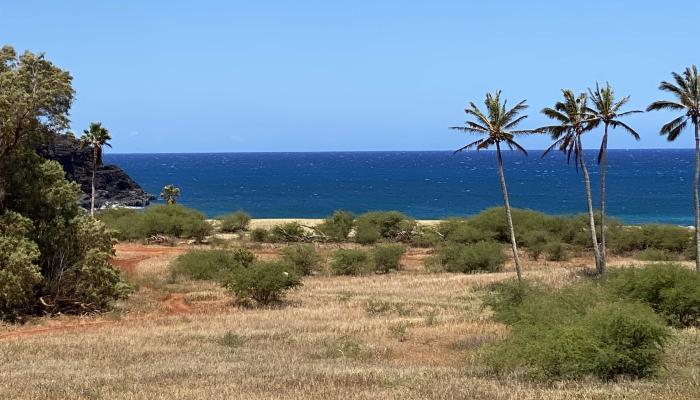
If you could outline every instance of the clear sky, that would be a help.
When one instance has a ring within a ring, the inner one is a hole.
[[[592,0],[580,2],[552,1],[260,1],[1,1],[0,6],[0,41],[21,50],[44,51],[50,59],[73,73],[77,98],[72,111],[73,129],[79,133],[92,121],[101,121],[112,131],[114,152],[303,151],[348,150],[439,150],[456,148],[469,139],[446,128],[464,122],[463,110],[468,101],[482,102],[485,92],[500,89],[511,102],[528,99],[530,117],[522,127],[535,127],[545,123],[538,110],[559,100],[561,87],[581,91],[599,81],[610,81],[619,95],[632,94],[631,107],[642,108],[664,95],[656,89],[660,81],[691,64],[700,62],[700,1]],[[658,135],[658,127],[674,115],[661,112],[631,117],[628,122],[644,136],[639,144],[621,133],[610,140],[613,148],[693,147],[690,130],[671,145]],[[547,136],[523,139],[526,148],[541,149],[549,143]],[[591,146],[600,139],[597,132],[585,144]]]

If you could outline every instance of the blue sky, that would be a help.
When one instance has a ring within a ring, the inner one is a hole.
[[[698,19],[700,4],[697,0],[675,1],[418,1],[132,1],[23,1],[0,4],[0,41],[21,50],[40,51],[73,74],[77,98],[72,111],[73,129],[79,133],[92,121],[102,121],[113,133],[114,152],[303,151],[346,150],[437,150],[457,148],[470,138],[446,128],[464,121],[463,109],[469,101],[482,102],[485,92],[500,89],[511,102],[528,99],[530,117],[522,127],[534,127],[546,123],[538,110],[559,100],[561,87],[581,91],[599,81],[610,81],[619,95],[632,94],[630,107],[641,108],[664,95],[657,90],[660,81],[700,60]],[[644,136],[638,144],[621,133],[610,140],[613,148],[692,147],[690,130],[671,145],[658,135],[659,125],[673,117],[670,113],[655,113],[632,117],[627,121]],[[549,143],[547,136],[522,139],[527,149],[542,149]],[[599,141],[599,133],[592,133],[585,144],[590,147]]]

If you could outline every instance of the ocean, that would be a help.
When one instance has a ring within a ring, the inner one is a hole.
[[[319,218],[341,209],[359,213],[371,210],[398,210],[418,219],[434,219],[452,216],[469,216],[490,207],[502,205],[495,153],[488,151],[453,154],[446,151],[426,152],[330,152],[296,153],[105,154],[105,163],[119,165],[148,192],[157,196],[165,184],[174,184],[182,189],[180,203],[198,209],[211,217],[242,209],[258,218],[306,217]],[[660,150],[609,150],[607,197],[609,214],[628,224],[652,223],[693,224],[692,192],[693,151],[688,149]],[[558,152],[540,159],[541,152],[532,151],[529,157],[512,152],[504,152],[505,171],[512,207],[533,209],[552,214],[572,214],[586,212],[582,174]],[[596,207],[598,203],[599,168],[595,165],[596,151],[590,151],[585,154],[590,168]]]

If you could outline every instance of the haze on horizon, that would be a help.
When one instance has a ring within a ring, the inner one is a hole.
[[[630,108],[644,109],[650,102],[668,96],[656,89],[660,81],[692,64],[700,64],[697,23],[699,1],[595,1],[591,2],[513,1],[475,3],[455,1],[424,2],[398,1],[281,2],[203,1],[189,4],[158,1],[135,3],[24,1],[0,4],[0,42],[14,46],[19,51],[45,52],[48,58],[72,73],[77,99],[72,110],[73,130],[78,134],[92,121],[101,121],[112,132],[114,152],[351,151],[358,150],[453,150],[466,142],[464,135],[447,129],[466,120],[462,110],[470,100],[480,105],[486,92],[501,89],[511,104],[527,98],[530,117],[522,127],[535,127],[547,123],[538,110],[559,100],[561,87],[582,91],[598,82],[610,81],[618,96],[631,95]],[[649,148],[692,147],[692,133],[688,130],[672,145],[658,135],[659,126],[673,118],[674,114],[659,112],[630,117],[628,121],[643,137],[638,144],[622,133],[612,135],[610,148]],[[521,140],[527,149],[542,149],[550,143],[545,135]],[[588,134],[587,148],[595,148],[601,133]]]

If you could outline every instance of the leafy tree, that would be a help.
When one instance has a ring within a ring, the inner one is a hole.
[[[622,107],[630,100],[628,95],[619,100],[615,99],[614,92],[608,82],[602,89],[597,82],[595,91],[589,88],[589,93],[592,106],[586,110],[594,120],[594,127],[602,123],[604,127],[604,132],[598,157],[598,162],[601,166],[600,185],[600,212],[601,216],[600,223],[600,248],[602,269],[605,270],[606,264],[606,229],[605,225],[606,185],[607,154],[608,132],[609,128],[621,128],[638,141],[640,138],[639,134],[625,123],[621,121],[621,118],[637,113],[642,113],[639,110],[621,111]]]
[[[700,134],[699,130],[700,120],[700,78],[696,65],[686,68],[682,75],[672,72],[675,83],[662,81],[658,89],[668,92],[675,97],[677,101],[662,100],[654,102],[648,106],[647,111],[660,110],[682,111],[684,113],[661,127],[660,134],[666,136],[668,141],[675,141],[683,130],[687,127],[689,122],[693,125],[695,141],[694,201],[695,215],[695,240],[696,254],[700,254],[700,200],[699,193],[700,171]],[[700,257],[696,257],[696,271],[700,272]]]
[[[464,126],[457,126],[449,128],[468,133],[482,134],[486,136],[459,149],[454,153],[474,148],[478,150],[487,149],[495,145],[499,175],[508,225],[514,263],[518,279],[522,281],[522,275],[508,194],[503,168],[503,164],[501,152],[501,144],[505,145],[510,149],[519,151],[527,156],[527,151],[515,141],[515,136],[536,133],[535,130],[514,130],[528,116],[520,114],[528,107],[523,100],[510,109],[507,108],[507,100],[500,101],[501,92],[497,90],[495,94],[486,93],[485,105],[487,111],[486,116],[473,102],[464,110],[466,114],[476,119],[476,121],[466,121]]]
[[[581,138],[584,133],[591,130],[595,125],[595,121],[588,112],[587,97],[584,92],[577,96],[570,90],[566,89],[562,91],[564,99],[556,103],[554,108],[543,108],[542,113],[546,116],[560,123],[559,125],[547,126],[540,129],[550,134],[554,142],[544,153],[543,157],[554,148],[566,153],[568,163],[573,155],[576,166],[581,168],[584,176],[585,188],[591,237],[597,273],[601,275],[604,271],[604,266],[599,248],[596,230],[591,191],[590,176],[585,162]]]
[[[92,174],[91,197],[91,206],[90,213],[94,218],[95,198],[95,174],[102,161],[102,150],[103,146],[112,147],[108,142],[111,138],[109,131],[98,122],[91,122],[89,129],[83,130],[83,135],[80,140],[80,148],[92,147],[92,165],[93,169]]]
[[[177,203],[176,198],[180,196],[181,192],[179,188],[175,187],[172,183],[164,187],[160,195],[166,202],[166,203],[171,205]]]

